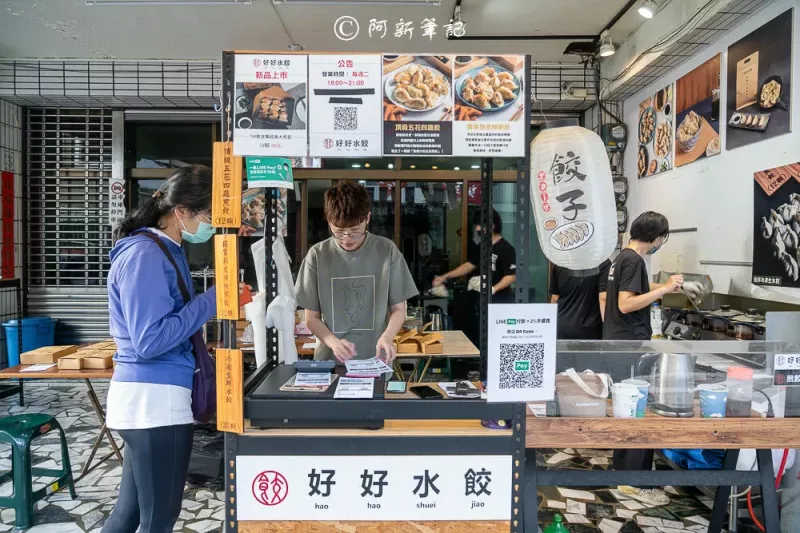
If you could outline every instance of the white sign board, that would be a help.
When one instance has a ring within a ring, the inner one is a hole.
[[[510,520],[511,511],[512,475],[512,456],[468,456],[240,456],[236,458],[237,468],[236,484],[238,517],[239,521],[296,520],[400,521],[419,520],[469,521],[474,520]]]
[[[487,389],[487,402],[529,402],[550,400],[554,398],[556,359],[557,317],[557,304],[489,304],[489,311]]]
[[[314,157],[352,157],[357,156],[382,157],[382,103],[381,99],[382,61],[380,55],[310,55],[309,60],[310,105],[314,115],[309,124],[310,138],[310,154]]]
[[[109,188],[108,192],[109,196],[109,224],[113,231],[126,214],[124,199],[125,195],[125,183],[124,179],[112,177],[109,182]]]
[[[234,154],[241,156],[263,156],[304,157],[308,156],[307,141],[308,106],[307,93],[307,55],[236,54],[235,59],[235,92],[233,96],[234,128]]]

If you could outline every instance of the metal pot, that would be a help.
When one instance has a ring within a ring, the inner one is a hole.
[[[694,416],[694,396],[695,380],[694,375],[696,356],[691,354],[661,353],[644,354],[639,360],[637,366],[637,375],[650,375],[651,391],[653,395],[653,401],[651,408],[655,413],[663,416],[687,418]]]

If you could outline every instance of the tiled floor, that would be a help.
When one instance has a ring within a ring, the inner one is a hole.
[[[551,522],[555,513],[562,513],[571,533],[685,533],[705,532],[711,505],[710,500],[696,489],[669,489],[672,503],[665,508],[648,508],[639,503],[624,497],[616,490],[583,490],[546,487],[540,491],[540,523],[544,526]],[[117,499],[122,465],[112,459],[80,481],[77,486],[78,499],[73,501],[67,493],[56,493],[37,505],[35,525],[29,533],[96,533],[100,531]],[[77,476],[86,461],[99,430],[99,424],[90,403],[83,383],[46,383],[28,382],[26,386],[26,407],[19,407],[17,396],[0,400],[0,416],[29,412],[53,414],[67,433],[73,470]],[[185,492],[182,512],[174,530],[187,533],[220,532],[224,510],[220,482],[192,478]],[[608,469],[611,457],[611,451],[567,449],[563,450],[546,450],[536,459],[541,466],[584,469]],[[60,462],[60,449],[56,433],[52,432],[33,441],[34,465],[46,467]],[[15,511],[3,508],[0,512],[0,533],[13,530]],[[6,471],[10,466],[8,447],[0,446],[0,471]],[[104,404],[108,385],[96,384],[95,389]],[[98,451],[103,456],[111,451],[107,442]],[[0,494],[10,492],[10,484],[0,487]],[[749,533],[753,530],[741,525],[739,533]],[[43,487],[45,479],[34,485]]]

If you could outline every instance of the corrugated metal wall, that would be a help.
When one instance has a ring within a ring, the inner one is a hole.
[[[108,189],[112,168],[112,111],[102,109],[29,108],[27,125],[28,267],[27,301],[29,314],[49,315],[59,320],[56,335],[56,343],[73,343],[108,338],[108,309],[106,279],[109,264],[108,255],[112,240],[108,219]]]

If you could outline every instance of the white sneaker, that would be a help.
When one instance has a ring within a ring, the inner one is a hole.
[[[665,506],[670,503],[670,499],[665,492],[659,489],[645,489],[629,486],[619,486],[618,489],[624,495],[650,506]]]

